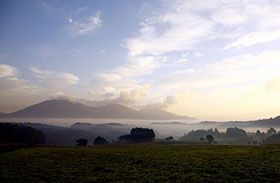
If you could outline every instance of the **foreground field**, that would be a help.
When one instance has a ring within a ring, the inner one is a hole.
[[[185,146],[165,146],[139,145],[137,146],[116,146],[94,147],[47,147],[27,148],[0,154],[0,182],[103,182],[206,182],[280,182],[280,146],[273,145],[267,146]]]

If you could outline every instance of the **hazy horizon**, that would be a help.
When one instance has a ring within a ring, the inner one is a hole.
[[[242,0],[238,1],[228,0],[217,1],[197,0],[153,0],[149,1],[135,0],[108,1],[104,0],[80,0],[74,1],[52,0],[28,0],[24,1],[4,0],[0,2],[0,102],[0,112],[13,112],[23,108],[46,100],[62,98],[87,102],[95,106],[99,106],[112,103],[119,103],[134,109],[150,108],[161,109],[180,115],[193,117],[200,121],[228,121],[264,119],[280,115],[280,51],[280,2],[271,0],[267,1]]]

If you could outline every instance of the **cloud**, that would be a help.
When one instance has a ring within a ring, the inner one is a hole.
[[[116,100],[116,102],[126,104],[131,104],[136,103],[134,102],[142,99],[147,95],[147,94],[150,88],[150,84],[147,84],[142,87],[137,89],[126,91],[121,91],[120,95]]]
[[[169,52],[176,51],[183,51],[187,50],[191,48],[203,37],[209,34],[213,26],[212,22],[208,21],[202,17],[194,14],[190,14],[183,10],[178,12],[174,13],[172,11],[162,15],[157,18],[153,16],[153,22],[149,19],[142,23],[142,26],[140,30],[140,36],[135,38],[128,39],[126,43],[126,47],[129,51],[129,56],[135,57],[141,55],[161,55]],[[160,32],[161,27],[166,25],[168,28]]]
[[[0,78],[0,92],[6,91],[14,89],[22,89],[27,88],[26,82],[23,80],[21,80],[17,78],[11,77],[13,78]]]
[[[210,6],[206,0],[191,0],[189,1],[179,0],[173,1],[162,1],[160,5],[161,9],[153,13],[153,16],[147,17],[141,24],[139,31],[139,36],[127,39],[124,45],[129,51],[129,57],[163,55],[174,52],[183,52],[188,51],[203,42],[205,43],[208,40],[215,40],[231,38],[233,41],[225,46],[225,48],[230,48],[243,46],[247,47],[257,44],[279,39],[280,37],[280,15],[279,13],[280,3],[275,1],[250,1],[242,0],[237,2],[232,0],[212,1]]]
[[[74,95],[70,95],[62,92],[57,92],[53,93],[50,97],[50,98],[60,100],[68,100],[72,102],[82,102],[82,100],[78,97]]]
[[[35,67],[32,67],[30,70],[34,73],[40,83],[45,87],[49,89],[53,89],[62,88],[74,85],[78,83],[79,79],[79,77],[74,75],[70,73],[54,72],[56,71],[41,70]]]
[[[172,98],[174,97],[162,99],[161,107],[171,112],[182,115],[190,115],[203,120],[233,120],[240,119],[244,120],[275,116],[279,111],[275,110],[280,107],[276,101],[280,94],[278,91],[280,90],[279,70],[280,66],[280,50],[266,51],[256,54],[246,54],[227,58],[217,62],[208,64],[198,69],[191,71],[185,70],[177,71],[161,79],[157,82],[153,83],[153,87],[162,93],[178,93],[182,92],[187,94],[184,100],[183,96]],[[182,101],[180,104],[175,101]]]
[[[14,67],[9,65],[5,65],[1,64],[0,67],[0,101],[1,99],[0,106],[0,111],[3,112],[12,112],[18,109],[25,107],[27,103],[33,102],[36,101],[38,102],[39,95],[38,94],[38,89],[36,86],[32,85],[27,81],[23,79],[19,78],[18,79],[17,73],[19,73],[18,69]]]
[[[0,65],[0,93],[3,92],[5,92],[13,90],[23,91],[24,90],[31,92],[35,87],[31,85],[29,85],[27,81],[23,79],[19,79],[17,76],[17,73],[19,73],[18,69],[15,67],[9,65],[1,64]]]
[[[177,62],[175,63],[184,63],[189,61],[188,57],[189,55],[189,53],[185,53],[183,52],[180,56]]]
[[[17,75],[15,74],[18,72],[16,68],[12,66],[4,64],[0,64],[0,77],[5,77]]]
[[[78,36],[85,35],[90,33],[100,27],[101,27],[102,23],[102,21],[100,17],[100,12],[97,12],[96,15],[91,16],[87,18],[83,21],[82,22],[75,20],[71,19],[71,22],[69,21],[71,25],[71,31],[73,35]]]
[[[142,100],[147,95],[151,85],[150,84],[146,84],[142,86],[138,86],[137,88],[130,90],[123,90],[119,91],[119,95],[116,97],[115,98],[115,93],[105,93],[104,97],[106,98],[102,100],[83,101],[90,105],[97,106],[101,106],[103,105],[115,103],[131,106],[138,104],[136,103]]]
[[[158,99],[156,101],[148,103],[148,104],[142,106],[141,108],[144,109],[169,109],[175,106],[177,107],[179,106],[184,108],[183,104],[184,105],[186,105],[189,101],[189,99],[191,95],[191,93],[174,93],[176,94],[169,95],[169,96]],[[175,112],[176,114],[176,111]]]
[[[77,9],[75,12],[76,14],[80,14],[80,13],[89,9],[89,7],[85,6],[87,7],[82,7]]]
[[[205,55],[201,52],[198,51],[194,53],[194,56],[199,58],[204,56]]]
[[[171,74],[167,76],[168,78],[163,78],[154,84],[161,90],[185,91],[188,90],[211,90],[217,88],[222,88],[234,86],[239,85],[239,86],[244,85],[259,83],[261,83],[270,78],[278,77],[280,65],[279,61],[280,55],[280,50],[273,51],[265,51],[256,55],[246,54],[224,59],[220,61],[214,63],[208,64],[198,69],[194,70],[178,70]]]
[[[227,49],[235,47],[248,47],[256,44],[263,43],[275,40],[280,39],[280,29],[276,29],[278,30],[268,31],[268,30],[253,32],[249,33],[243,36],[237,40],[231,43],[224,48]]]
[[[72,52],[79,55],[83,54],[83,52],[81,50],[77,49],[72,49]]]
[[[0,100],[1,98],[0,107],[0,111],[3,112],[14,112],[14,111],[35,103],[37,103],[47,99],[52,96],[59,91],[66,91],[66,94],[70,92],[66,89],[70,86],[75,85],[79,81],[78,77],[68,73],[60,73],[52,71],[41,70],[34,67],[30,69],[35,75],[37,79],[41,85],[37,85],[25,79],[18,76],[19,70],[15,67],[8,65],[0,64]]]

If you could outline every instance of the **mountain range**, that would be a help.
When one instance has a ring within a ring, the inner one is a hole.
[[[84,118],[107,119],[131,119],[154,120],[185,120],[194,119],[186,116],[180,116],[166,111],[161,109],[141,110],[135,110],[123,105],[119,104],[111,104],[103,106],[97,107],[88,106],[84,104],[79,102],[67,100],[55,99],[51,99],[53,100],[48,100],[25,108],[12,113],[4,114],[0,116],[2,118],[36,118],[40,119],[49,118]]]

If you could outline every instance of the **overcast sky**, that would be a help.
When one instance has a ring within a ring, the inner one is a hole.
[[[89,101],[95,105],[102,105],[110,103],[121,103],[134,108],[153,107],[162,108],[177,114],[190,116],[203,120],[242,120],[274,117],[280,114],[280,0],[130,0],[0,0],[0,112],[11,112],[26,106],[52,98],[69,98],[74,100]]]

